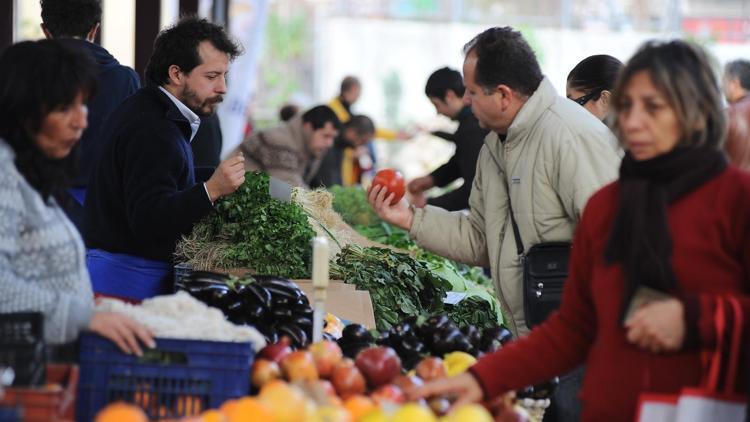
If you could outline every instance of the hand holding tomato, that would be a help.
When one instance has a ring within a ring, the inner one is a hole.
[[[404,196],[405,190],[405,183],[401,173],[393,169],[382,169],[376,173],[372,183],[372,187],[381,186],[386,188],[388,194],[394,194],[394,197],[389,204],[393,205],[399,201]]]
[[[400,196],[396,197],[397,192],[389,191],[388,187],[383,182],[379,183],[373,182],[368,190],[368,201],[381,219],[396,226],[406,230],[410,229],[413,218],[413,211],[409,206],[408,202],[403,197],[404,191],[402,179]]]

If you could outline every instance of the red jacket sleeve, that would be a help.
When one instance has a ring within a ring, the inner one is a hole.
[[[487,398],[495,397],[509,391],[540,383],[570,371],[584,362],[595,335],[596,327],[596,317],[590,289],[591,266],[592,260],[590,237],[587,232],[586,223],[586,214],[577,229],[573,245],[568,277],[565,283],[560,309],[552,314],[545,322],[534,328],[528,336],[510,343],[498,351],[480,359],[470,370],[482,386]]]

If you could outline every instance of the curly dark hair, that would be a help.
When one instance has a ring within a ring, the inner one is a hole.
[[[464,46],[464,53],[468,55],[474,53],[477,58],[475,76],[476,83],[487,92],[502,84],[526,96],[532,95],[542,81],[543,76],[535,54],[520,32],[516,31],[510,27],[493,27],[482,32]]]
[[[726,74],[732,78],[736,78],[739,82],[741,87],[745,90],[750,91],[750,61],[746,60],[735,60],[730,62],[726,65],[725,70]]]
[[[43,24],[53,37],[85,37],[92,28],[97,24],[101,22],[102,14],[102,9],[100,0],[40,0],[41,10],[41,16]]]
[[[50,159],[38,148],[34,138],[39,132],[46,117],[51,112],[71,105],[79,94],[83,94],[85,100],[96,94],[96,67],[89,55],[64,40],[41,40],[20,42],[6,49],[0,57],[0,137],[12,147],[16,155],[15,164],[19,171],[46,201],[52,195],[60,199],[74,169],[73,156],[62,159]]]
[[[214,24],[206,20],[191,16],[183,18],[174,25],[160,32],[154,43],[154,49],[145,70],[146,85],[159,86],[168,83],[168,71],[170,66],[176,65],[185,73],[191,72],[194,68],[202,63],[198,50],[199,44],[204,41],[209,41],[216,49],[229,55],[231,61],[242,53],[242,47],[229,37],[223,27]]]

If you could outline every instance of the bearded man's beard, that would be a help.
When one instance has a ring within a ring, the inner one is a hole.
[[[223,102],[223,96],[219,95],[203,99],[199,98],[198,94],[187,86],[186,86],[183,93],[184,101],[186,106],[199,116],[209,116],[215,113],[219,103]]]

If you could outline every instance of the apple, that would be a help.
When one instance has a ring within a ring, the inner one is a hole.
[[[268,382],[282,377],[281,370],[277,363],[273,361],[265,359],[259,359],[254,362],[252,370],[252,382],[253,386],[260,388]]]
[[[343,354],[341,349],[336,342],[328,341],[324,340],[310,345],[308,349],[312,354],[318,373],[321,378],[329,378],[333,372],[333,368],[342,360]]]
[[[309,352],[300,350],[292,353],[285,357],[281,362],[281,368],[284,374],[289,381],[293,382],[311,380],[317,380],[319,377],[312,354]]]
[[[267,346],[261,350],[258,356],[260,358],[269,360],[274,362],[278,364],[287,356],[293,352],[292,348],[290,347],[291,341],[287,336],[281,338],[278,342]]]
[[[382,406],[385,403],[402,404],[406,402],[406,396],[402,389],[392,384],[388,384],[380,387],[374,391],[371,395],[371,397],[377,404]]]
[[[331,379],[333,386],[338,394],[345,399],[351,396],[363,394],[366,390],[366,382],[364,377],[355,364],[351,359],[344,359],[333,368]]]
[[[425,381],[431,381],[437,379],[444,378],[447,376],[445,366],[442,359],[435,357],[428,357],[419,362],[419,363],[416,367],[416,374]]]
[[[372,388],[376,388],[389,383],[401,373],[402,369],[401,361],[398,355],[392,348],[386,347],[372,347],[362,351],[357,355],[355,363],[357,367],[365,377]]]

